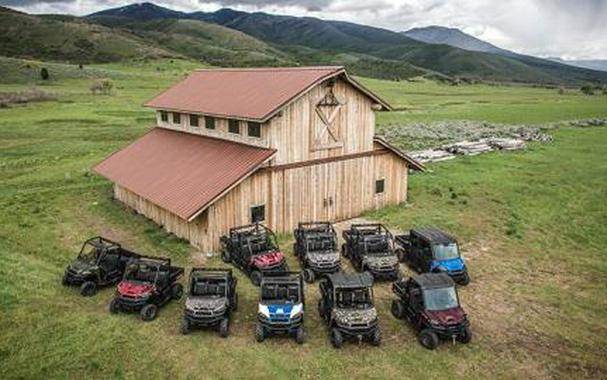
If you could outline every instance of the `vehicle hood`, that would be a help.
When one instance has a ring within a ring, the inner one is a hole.
[[[273,265],[280,263],[284,260],[284,254],[279,251],[274,251],[263,254],[257,255],[252,258],[252,262],[255,266],[259,267],[263,267]]]
[[[194,310],[206,310],[219,311],[223,309],[227,306],[228,302],[227,297],[221,297],[217,298],[213,297],[197,296],[189,296],[186,300],[185,305],[187,309]]]
[[[291,311],[293,308],[294,304],[290,303],[286,303],[282,304],[266,304],[267,307],[270,314],[285,314],[290,315]]]
[[[68,268],[73,271],[79,273],[93,269],[95,265],[89,261],[80,259],[76,259],[71,263],[69,264]]]
[[[325,251],[323,252],[311,252],[307,253],[307,257],[310,262],[317,263],[327,262],[334,263],[339,261],[340,259],[340,255],[338,252],[332,251]]]
[[[382,267],[395,266],[399,263],[396,255],[376,256],[368,255],[363,258],[363,262],[372,268],[375,267]]]
[[[119,283],[117,290],[119,294],[124,296],[135,297],[139,297],[147,295],[155,289],[155,287],[148,283],[138,283],[127,281],[123,281]]]
[[[333,317],[339,324],[348,325],[359,323],[369,323],[377,319],[377,310],[373,307],[366,309],[353,309],[337,308],[333,309]]]
[[[453,308],[444,310],[426,310],[425,313],[429,318],[429,319],[437,322],[441,325],[448,326],[459,324],[466,320],[466,312],[460,307]]]
[[[441,270],[438,268],[444,268],[447,272],[458,271],[463,270],[465,265],[463,259],[460,257],[452,259],[444,260],[434,260],[432,263],[432,270]]]

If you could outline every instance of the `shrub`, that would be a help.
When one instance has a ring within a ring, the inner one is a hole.
[[[594,95],[594,87],[589,85],[586,85],[580,88],[581,92],[587,95]]]
[[[113,82],[109,79],[102,79],[91,84],[90,89],[91,93],[94,95],[98,93],[107,94],[105,95],[110,94],[111,91],[113,87]]]
[[[558,88],[558,93],[559,95],[563,95],[565,92],[564,86],[563,88],[562,86]]]
[[[43,67],[40,72],[40,75],[43,80],[48,80],[50,75],[47,69],[48,68]]]

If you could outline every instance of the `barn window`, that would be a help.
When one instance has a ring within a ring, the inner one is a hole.
[[[181,114],[179,113],[173,113],[173,123],[176,124],[181,124]]]
[[[376,180],[375,185],[375,192],[376,194],[380,194],[384,193],[385,181],[384,179],[379,179],[381,180]]]
[[[205,117],[205,127],[208,129],[215,129],[215,119],[211,117]]]
[[[260,123],[254,122],[248,122],[248,136],[253,137],[260,138],[261,136],[261,127]]]
[[[193,127],[199,127],[199,117],[200,116],[191,114],[190,117],[190,126]]]
[[[265,205],[257,205],[259,206],[255,206],[251,207],[251,223],[256,223],[261,222],[265,220]]]
[[[160,111],[160,117],[162,122],[168,122],[168,112],[164,111]]]
[[[230,119],[228,122],[228,130],[230,133],[239,134],[240,134],[240,130],[239,121],[237,120]]]

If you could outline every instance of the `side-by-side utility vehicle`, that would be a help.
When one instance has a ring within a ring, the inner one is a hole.
[[[260,287],[260,298],[258,306],[258,320],[255,330],[255,337],[258,342],[262,341],[267,337],[276,333],[281,333],[290,335],[294,337],[297,343],[302,344],[305,338],[304,331],[304,285],[301,274],[297,273],[288,273],[286,274],[271,274],[263,277]]]
[[[469,321],[466,314],[460,305],[455,283],[446,273],[427,273],[393,283],[393,292],[399,297],[392,302],[391,313],[398,319],[406,319],[418,332],[418,339],[422,346],[428,349],[435,349],[439,343],[439,339],[448,339],[465,343],[470,343],[472,336]]]
[[[444,272],[451,276],[455,282],[461,285],[467,285],[470,281],[470,279],[464,259],[460,253],[458,244],[455,238],[437,228],[431,227],[420,228],[412,229],[408,235],[397,235],[396,240],[398,246],[397,253],[400,261],[405,262],[413,269],[419,273],[440,272]]]
[[[288,272],[288,268],[284,254],[279,249],[274,233],[269,229],[261,224],[253,224],[230,229],[229,234],[221,237],[221,242],[223,245],[222,260],[226,263],[232,263],[246,273],[250,278],[254,285],[259,286],[263,276],[269,273],[284,273]]]
[[[229,327],[231,314],[237,310],[238,304],[238,295],[236,291],[237,280],[233,275],[231,269],[198,268],[194,268],[190,271],[188,292],[185,304],[185,308],[181,328],[182,334],[188,334],[193,328],[200,327],[217,327],[222,337],[227,337],[229,333]]]
[[[364,339],[369,341],[377,347],[381,342],[381,332],[378,320],[378,315],[374,306],[373,293],[373,276],[367,272],[361,273],[346,273],[341,271],[336,273],[327,275],[321,279],[319,284],[320,296],[318,303],[318,310],[321,317],[325,322],[329,330],[330,340],[335,349],[341,347],[345,338],[356,339],[360,342]]]
[[[184,268],[173,266],[168,258],[142,256],[138,259],[130,262],[127,267],[122,281],[118,284],[115,296],[111,302],[109,308],[111,313],[126,312],[139,312],[142,320],[151,321],[156,317],[158,308],[164,305],[171,300],[179,300],[183,293],[183,287],[178,281],[184,272]]]
[[[312,283],[318,275],[332,273],[336,272],[340,270],[340,256],[338,249],[337,235],[331,223],[325,222],[310,222],[308,223],[299,223],[298,228],[294,230],[295,241],[293,250],[295,255],[299,258],[303,271],[304,280],[309,283]]]
[[[99,236],[88,239],[84,243],[77,258],[66,267],[62,280],[63,285],[68,286],[80,286],[80,293],[84,296],[92,296],[96,293],[98,288],[114,284],[122,278],[127,264],[130,260],[138,258],[139,255],[123,248],[117,243]]]
[[[393,236],[382,224],[352,224],[350,229],[342,231],[345,242],[342,246],[342,255],[350,259],[354,268],[359,272],[368,271],[372,274],[375,279],[386,279],[395,280],[401,277],[399,262],[394,250]]]

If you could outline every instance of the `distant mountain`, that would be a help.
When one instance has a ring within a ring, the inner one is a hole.
[[[603,71],[607,71],[607,59],[601,60],[565,60],[558,58],[554,58],[552,57],[547,59],[568,65],[595,70]]]

